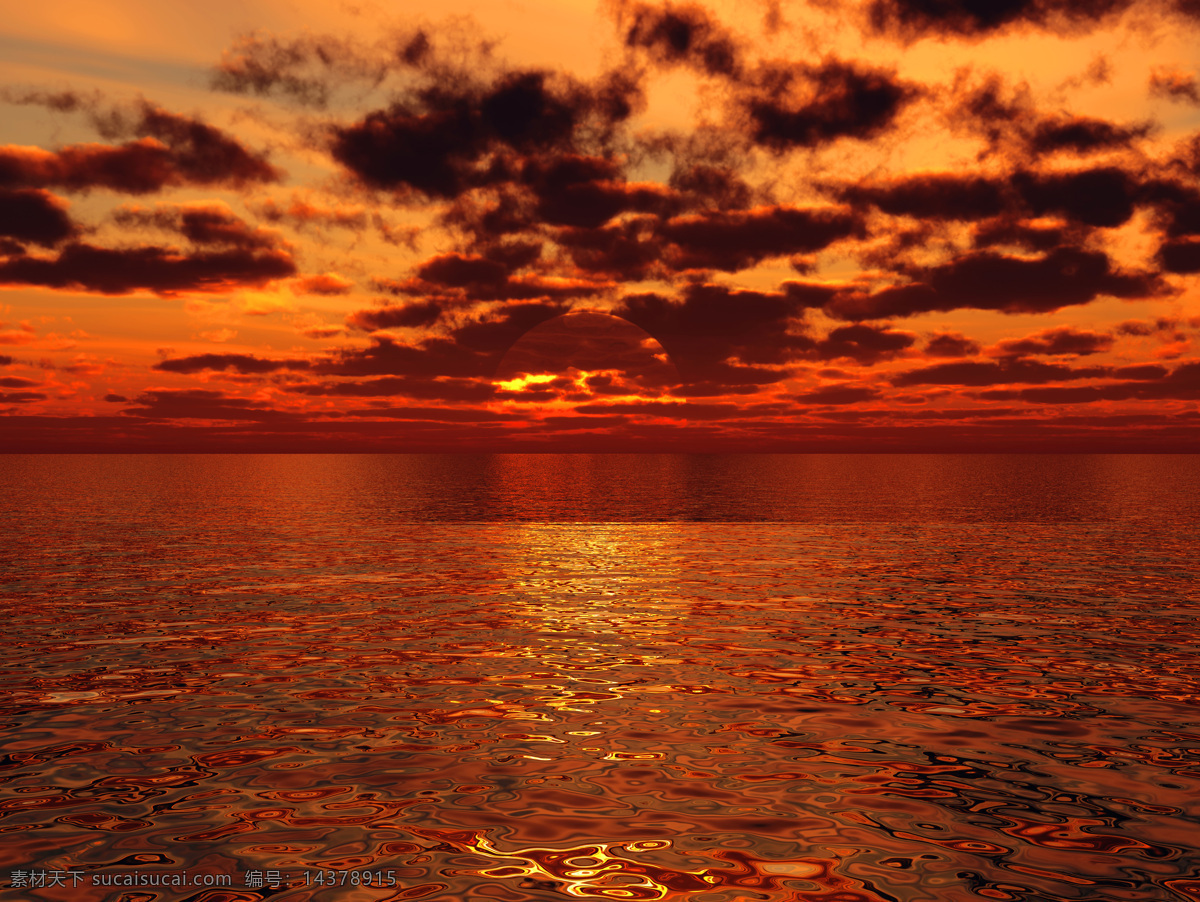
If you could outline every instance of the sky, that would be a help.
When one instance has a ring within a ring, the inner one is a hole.
[[[0,25],[0,446],[2,451],[632,451],[1197,452],[1200,444],[1200,7],[1196,0],[842,0],[664,3],[629,0],[446,0],[442,3],[213,0],[204,4],[69,0],[11,8]]]

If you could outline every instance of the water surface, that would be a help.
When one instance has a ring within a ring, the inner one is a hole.
[[[145,456],[0,457],[4,658],[0,663],[0,898],[60,900],[550,900],[567,898],[737,900],[1200,900],[1200,716],[1196,560],[1200,560],[1200,462],[1190,456],[353,456]],[[229,879],[226,888],[155,886],[186,873],[189,880]]]

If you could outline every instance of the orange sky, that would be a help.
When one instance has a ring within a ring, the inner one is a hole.
[[[0,410],[4,450],[479,450],[1196,451],[1200,432],[1200,13],[1194,0],[943,2],[892,0],[684,4],[549,2],[411,4],[329,4],[303,0],[175,5],[123,0],[18,8],[0,27]]]

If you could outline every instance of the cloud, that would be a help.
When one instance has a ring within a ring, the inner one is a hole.
[[[1059,215],[1087,225],[1101,227],[1115,227],[1127,222],[1133,214],[1135,203],[1139,197],[1138,184],[1129,174],[1114,166],[1067,173],[1040,174],[1022,171],[1015,174],[1012,180],[1022,199],[1034,216]]]
[[[1092,0],[1086,4],[1072,0],[935,0],[872,0],[865,6],[869,25],[873,31],[907,41],[925,37],[943,37],[978,38],[1013,27],[1028,26],[1060,33],[1067,33],[1101,25],[1128,9],[1135,0]]]
[[[899,112],[921,93],[916,85],[899,80],[893,71],[831,58],[818,65],[766,65],[755,74],[755,84],[743,101],[750,120],[750,137],[756,143],[777,152],[816,146],[842,138],[866,140],[876,137],[892,126]]]
[[[1079,330],[1069,326],[1062,326],[1043,330],[1020,339],[1007,339],[999,342],[991,352],[1006,356],[1048,355],[1053,356],[1084,356],[1105,352],[1111,349],[1114,340],[1112,335],[1085,330]]]
[[[455,408],[428,406],[412,406],[394,407],[352,409],[345,412],[349,416],[417,421],[431,421],[455,423],[520,422],[524,417],[520,414],[477,408]]]
[[[1048,251],[1058,246],[1083,241],[1084,230],[1066,225],[1018,219],[1008,216],[1001,216],[982,222],[974,229],[973,242],[974,248],[986,248],[1006,245],[1033,251]]]
[[[896,374],[890,377],[891,384],[898,386],[925,385],[945,385],[978,386],[1013,383],[1036,384],[1102,377],[1110,373],[1110,368],[1102,366],[1075,368],[1060,364],[1049,364],[1023,358],[1013,357],[994,362],[969,361],[938,364]]]
[[[28,320],[20,322],[18,328],[10,329],[8,323],[0,321],[0,344],[11,345],[20,345],[34,343],[38,338],[36,330]],[[11,364],[11,358],[6,358]]]
[[[1194,73],[1165,67],[1158,67],[1152,70],[1149,83],[1150,93],[1155,96],[1200,106],[1200,83]]]
[[[353,289],[355,283],[352,280],[332,272],[300,277],[291,283],[292,290],[299,294],[312,294],[325,296],[340,295],[348,293]]]
[[[1044,113],[1036,107],[1029,86],[1023,82],[1010,87],[997,72],[977,77],[972,69],[958,71],[948,97],[950,101],[945,111],[947,124],[954,131],[977,135],[983,138],[988,148],[983,156],[1003,149],[1012,161],[1034,168],[1046,158],[1054,155],[1080,157],[1099,153],[1137,149],[1140,142],[1156,132],[1156,125],[1151,121],[1120,123],[1100,118],[1062,112]]]
[[[132,402],[140,406],[123,409],[121,413],[126,416],[149,419],[247,420],[261,422],[297,421],[302,419],[294,414],[261,406],[250,400],[229,397],[218,391],[198,389],[173,390],[165,389],[155,389],[144,392]]]
[[[522,167],[521,179],[536,199],[535,213],[538,221],[548,224],[596,228],[620,214],[631,211],[648,212],[666,212],[681,205],[668,188],[653,183],[627,184],[616,163],[601,157],[564,154],[549,160],[531,160]]]
[[[1150,134],[1154,127],[1149,123],[1139,123],[1132,125],[1120,125],[1104,120],[1090,117],[1061,115],[1038,122],[1033,128],[1029,141],[1030,150],[1037,155],[1066,151],[1082,154],[1126,148]]]
[[[709,211],[674,217],[658,226],[656,237],[661,244],[663,256],[670,267],[676,270],[697,269],[742,270],[769,258],[820,250],[842,239],[864,234],[863,219],[847,207],[798,207],[780,205],[747,210]]]
[[[212,73],[211,84],[214,89],[235,93],[282,97],[305,105],[321,108],[326,106],[337,89],[358,83],[370,87],[380,87],[393,73],[440,67],[434,40],[440,36],[426,29],[389,30],[377,41],[370,43],[328,35],[307,33],[289,40],[262,32],[241,35],[224,54]],[[460,33],[448,36],[461,44],[467,35]]]
[[[951,332],[939,332],[930,337],[925,349],[926,355],[932,357],[946,357],[955,358],[973,356],[983,348],[978,342],[959,333]]]
[[[285,224],[302,232],[311,227],[324,228],[329,227],[360,231],[373,224],[382,231],[391,229],[377,212],[369,215],[367,208],[360,204],[347,204],[325,203],[305,198],[294,192],[287,202],[266,198],[249,202],[248,206],[261,218],[275,224]]]
[[[1116,332],[1123,335],[1138,336],[1149,336],[1157,333],[1170,332],[1176,329],[1179,324],[1176,320],[1164,317],[1152,322],[1131,320],[1120,323],[1116,328]]]
[[[209,353],[181,358],[167,358],[153,365],[152,369],[164,372],[185,373],[228,370],[245,374],[260,374],[286,370],[308,370],[312,363],[305,359],[266,359],[244,354],[213,354]]]
[[[70,145],[55,151],[8,145],[0,148],[0,187],[19,188],[59,187],[72,192],[100,188],[131,194],[151,193],[169,186],[198,185],[240,188],[250,184],[279,181],[283,174],[262,155],[249,150],[235,138],[199,119],[175,114],[143,100],[131,110],[116,109],[105,112],[93,111],[93,123],[109,138],[130,137],[135,139],[119,145],[83,144]]]
[[[402,192],[412,191],[432,200],[457,198],[473,188],[520,181],[519,159],[550,152],[571,152],[577,145],[576,131],[588,120],[611,120],[629,115],[629,108],[614,109],[605,94],[606,84],[594,90],[541,70],[503,72],[492,84],[463,83],[432,84],[417,91],[411,100],[372,112],[356,123],[331,128],[331,155],[362,182],[373,188]]]
[[[1158,259],[1164,269],[1169,272],[1181,274],[1191,274],[1200,272],[1200,239],[1194,238],[1183,238],[1163,243],[1159,251]]]
[[[887,181],[861,182],[834,188],[838,198],[844,202],[860,205],[869,204],[890,215],[953,220],[980,220],[998,215],[1010,205],[1001,180],[981,176],[944,173],[895,178]]]
[[[48,247],[58,244],[76,233],[76,227],[67,213],[65,204],[49,192],[33,189],[7,190],[0,187],[0,236]]]
[[[151,227],[178,233],[196,245],[228,247],[249,250],[277,247],[283,241],[277,232],[251,226],[233,213],[227,205],[217,202],[175,205],[160,205],[153,210],[136,207],[123,207],[114,212],[114,220],[119,224],[130,229]]]
[[[664,66],[684,65],[711,75],[736,76],[741,68],[739,46],[729,30],[712,18],[704,8],[696,4],[665,4],[656,7],[641,3],[620,2],[615,4],[618,25],[623,29],[623,40],[626,46],[644,51],[656,64]]]
[[[566,305],[553,300],[510,303],[493,311],[484,311],[457,321],[442,335],[431,335],[412,343],[402,342],[384,334],[372,335],[372,345],[366,348],[345,348],[337,350],[327,359],[315,364],[314,369],[322,374],[360,377],[382,375],[462,377],[491,377],[505,352],[522,336],[537,325],[567,312]],[[400,308],[384,308],[353,313],[348,319],[349,324],[360,329],[387,322]]]
[[[427,301],[395,306],[381,306],[357,311],[346,317],[346,324],[352,328],[364,331],[373,331],[392,328],[416,328],[431,325],[439,320],[444,312],[442,305],[433,301]]]
[[[429,400],[439,400],[459,402],[480,402],[492,400],[498,392],[489,380],[463,378],[434,378],[422,376],[390,376],[370,380],[315,383],[300,383],[285,386],[283,390],[290,393],[324,397],[380,397],[403,396]]]
[[[797,295],[732,289],[721,285],[698,283],[685,287],[681,301],[651,293],[625,296],[613,312],[644,330],[661,343],[686,379],[703,381],[709,379],[733,383],[762,382],[750,376],[764,377],[768,383],[787,377],[786,372],[754,367],[757,363],[771,366],[787,363],[797,352],[811,349],[815,345],[811,338],[789,330],[799,325],[807,300]],[[729,364],[733,357],[752,366],[730,371]]]
[[[980,393],[980,397],[990,400],[1020,400],[1037,403],[1060,404],[1089,403],[1099,401],[1162,400],[1169,399],[1192,400],[1200,399],[1200,362],[1188,362],[1163,375],[1157,375],[1146,367],[1132,378],[1137,381],[1113,382],[1105,384],[1077,387],[1034,388],[1014,390],[993,390]]]
[[[290,256],[284,251],[249,251],[241,249],[202,251],[186,254],[171,248],[146,246],[111,249],[84,243],[69,243],[54,257],[45,258],[30,256],[10,257],[0,262],[0,285],[26,285],[115,295],[144,290],[167,297],[183,292],[224,292],[240,287],[261,286],[295,273],[295,266]]]
[[[1121,298],[1146,298],[1160,295],[1167,289],[1156,274],[1149,272],[1127,272],[1115,269],[1105,253],[1062,246],[1035,260],[982,251],[968,252],[948,262],[916,272],[912,283],[890,286],[874,293],[844,292],[825,308],[830,314],[844,319],[874,319],[967,308],[993,310],[1008,314],[1053,312],[1068,306],[1087,304],[1103,294]]]
[[[375,279],[376,286],[394,294],[421,298],[446,307],[461,306],[477,301],[554,300],[590,297],[612,288],[612,284],[586,279],[513,273],[534,263],[541,254],[541,244],[532,242],[512,242],[487,246],[485,254],[448,253],[436,256],[419,265],[414,276],[403,280]]]
[[[796,394],[791,396],[795,401],[802,404],[823,405],[848,405],[877,399],[881,394],[879,390],[874,387],[846,384],[824,386],[808,392]]]
[[[895,330],[886,325],[877,327],[865,324],[855,324],[835,328],[823,339],[817,342],[814,352],[819,359],[851,358],[862,364],[869,365],[881,360],[893,357],[915,344],[917,335]]]

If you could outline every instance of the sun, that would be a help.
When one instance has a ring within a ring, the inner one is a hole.
[[[568,409],[577,404],[601,400],[609,403],[670,398],[671,390],[681,382],[677,369],[662,345],[645,331],[624,319],[603,312],[585,311],[564,314],[534,327],[513,344],[498,366],[493,383],[505,396],[505,403],[528,403],[543,407]]]

